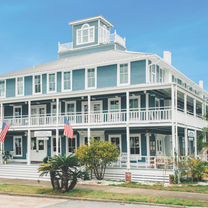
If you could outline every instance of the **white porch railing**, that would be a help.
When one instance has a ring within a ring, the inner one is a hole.
[[[68,51],[73,49],[73,42],[69,42],[71,43],[59,44],[58,45],[58,52],[63,52]]]
[[[17,126],[15,127],[23,126],[27,126],[29,123],[29,118],[27,117],[23,118],[5,118],[4,121],[7,125],[12,126]]]

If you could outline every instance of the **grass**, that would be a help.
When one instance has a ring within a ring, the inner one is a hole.
[[[111,184],[110,186],[126,187],[130,188],[134,188],[151,189],[158,190],[175,191],[188,192],[199,193],[203,193],[208,194],[208,185],[204,186],[200,185],[184,185],[180,186],[174,185],[172,186],[164,187],[163,184],[156,184],[152,185],[140,184],[136,182],[128,182],[130,183],[117,184],[119,185]]]
[[[52,188],[35,186],[21,185],[2,184],[1,186],[0,184],[0,191],[3,192],[23,193],[34,194],[43,194],[61,196],[65,196],[78,197],[95,199],[116,200],[120,201],[137,202],[144,202],[162,204],[176,205],[185,206],[193,206],[208,207],[208,202],[206,201],[201,201],[184,199],[180,199],[164,197],[144,196],[138,195],[115,193],[108,192],[94,191],[75,189],[67,193],[61,193],[53,190]]]

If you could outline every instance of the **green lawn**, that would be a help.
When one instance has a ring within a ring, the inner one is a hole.
[[[140,184],[136,182],[128,182],[130,183],[125,183],[117,185],[111,184],[113,185],[109,185],[112,186],[125,187],[134,188],[151,189],[160,190],[175,191],[190,192],[199,193],[203,193],[208,194],[208,185],[204,186],[200,185],[186,185],[178,186],[174,185],[166,187],[165,188],[162,184],[158,184],[150,185]]]
[[[53,188],[22,185],[1,184],[3,185],[0,185],[0,192],[24,193],[33,194],[44,194],[60,196],[65,196],[78,197],[96,199],[100,199],[115,200],[133,202],[144,202],[162,204],[167,204],[185,206],[195,206],[208,207],[208,202],[204,201],[200,201],[183,199],[179,199],[163,197],[144,196],[138,195],[125,194],[117,193],[106,192],[96,191],[89,191],[85,190],[75,189],[67,193],[63,194],[59,192],[54,191],[51,189]]]

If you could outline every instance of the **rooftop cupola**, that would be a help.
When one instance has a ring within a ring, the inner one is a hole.
[[[118,45],[118,49],[120,46],[120,50],[126,50],[125,45],[125,38],[123,38],[116,34],[116,30],[113,34],[110,34],[113,24],[112,24],[102,16],[97,16],[89,18],[75,21],[69,23],[72,27],[72,42],[70,43],[60,44],[59,42],[59,58],[67,57],[66,56],[66,54],[64,55],[60,55],[63,53],[67,53],[73,55],[73,56],[77,54],[78,53],[75,53],[71,54],[70,52],[77,50],[83,50],[96,47],[100,48],[100,52],[101,51],[105,48],[101,46],[112,45]],[[113,46],[111,49],[115,49],[117,48]]]

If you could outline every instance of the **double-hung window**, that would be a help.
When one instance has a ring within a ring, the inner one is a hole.
[[[95,30],[94,26],[89,27],[91,26],[88,24],[84,24],[81,29],[78,29],[77,32],[77,45],[82,44],[84,44],[94,42],[94,36]]]
[[[22,137],[20,136],[15,136],[14,139],[14,152],[15,150],[14,155],[17,156],[22,156]]]
[[[71,71],[67,71],[63,73],[63,89],[64,91],[71,90],[71,83],[72,85],[71,78]]]
[[[104,26],[100,28],[100,42],[103,43],[109,43],[110,42],[110,38],[109,31],[107,29],[105,25]]]
[[[17,77],[16,80],[16,95],[19,96],[24,95],[24,82],[23,77]]]
[[[52,74],[48,74],[48,92],[55,92],[56,90],[56,74],[54,73],[50,73]]]
[[[120,64],[119,67],[119,85],[124,85],[129,84],[130,80],[130,78],[129,80],[130,76],[129,71],[130,71],[127,63],[125,64]]]
[[[87,69],[87,88],[96,88],[96,69],[94,68],[89,68],[91,69]]]
[[[130,154],[137,155],[141,155],[141,136],[139,135],[131,135],[130,138]]]
[[[5,97],[5,80],[1,80],[0,83],[0,97]]]
[[[34,93],[36,94],[37,93],[41,93],[41,75],[35,75],[34,78]]]
[[[150,78],[150,83],[162,83],[164,80],[164,70],[162,69],[157,65],[153,65],[155,64],[151,65],[150,66],[149,70],[150,74],[149,72]]]

